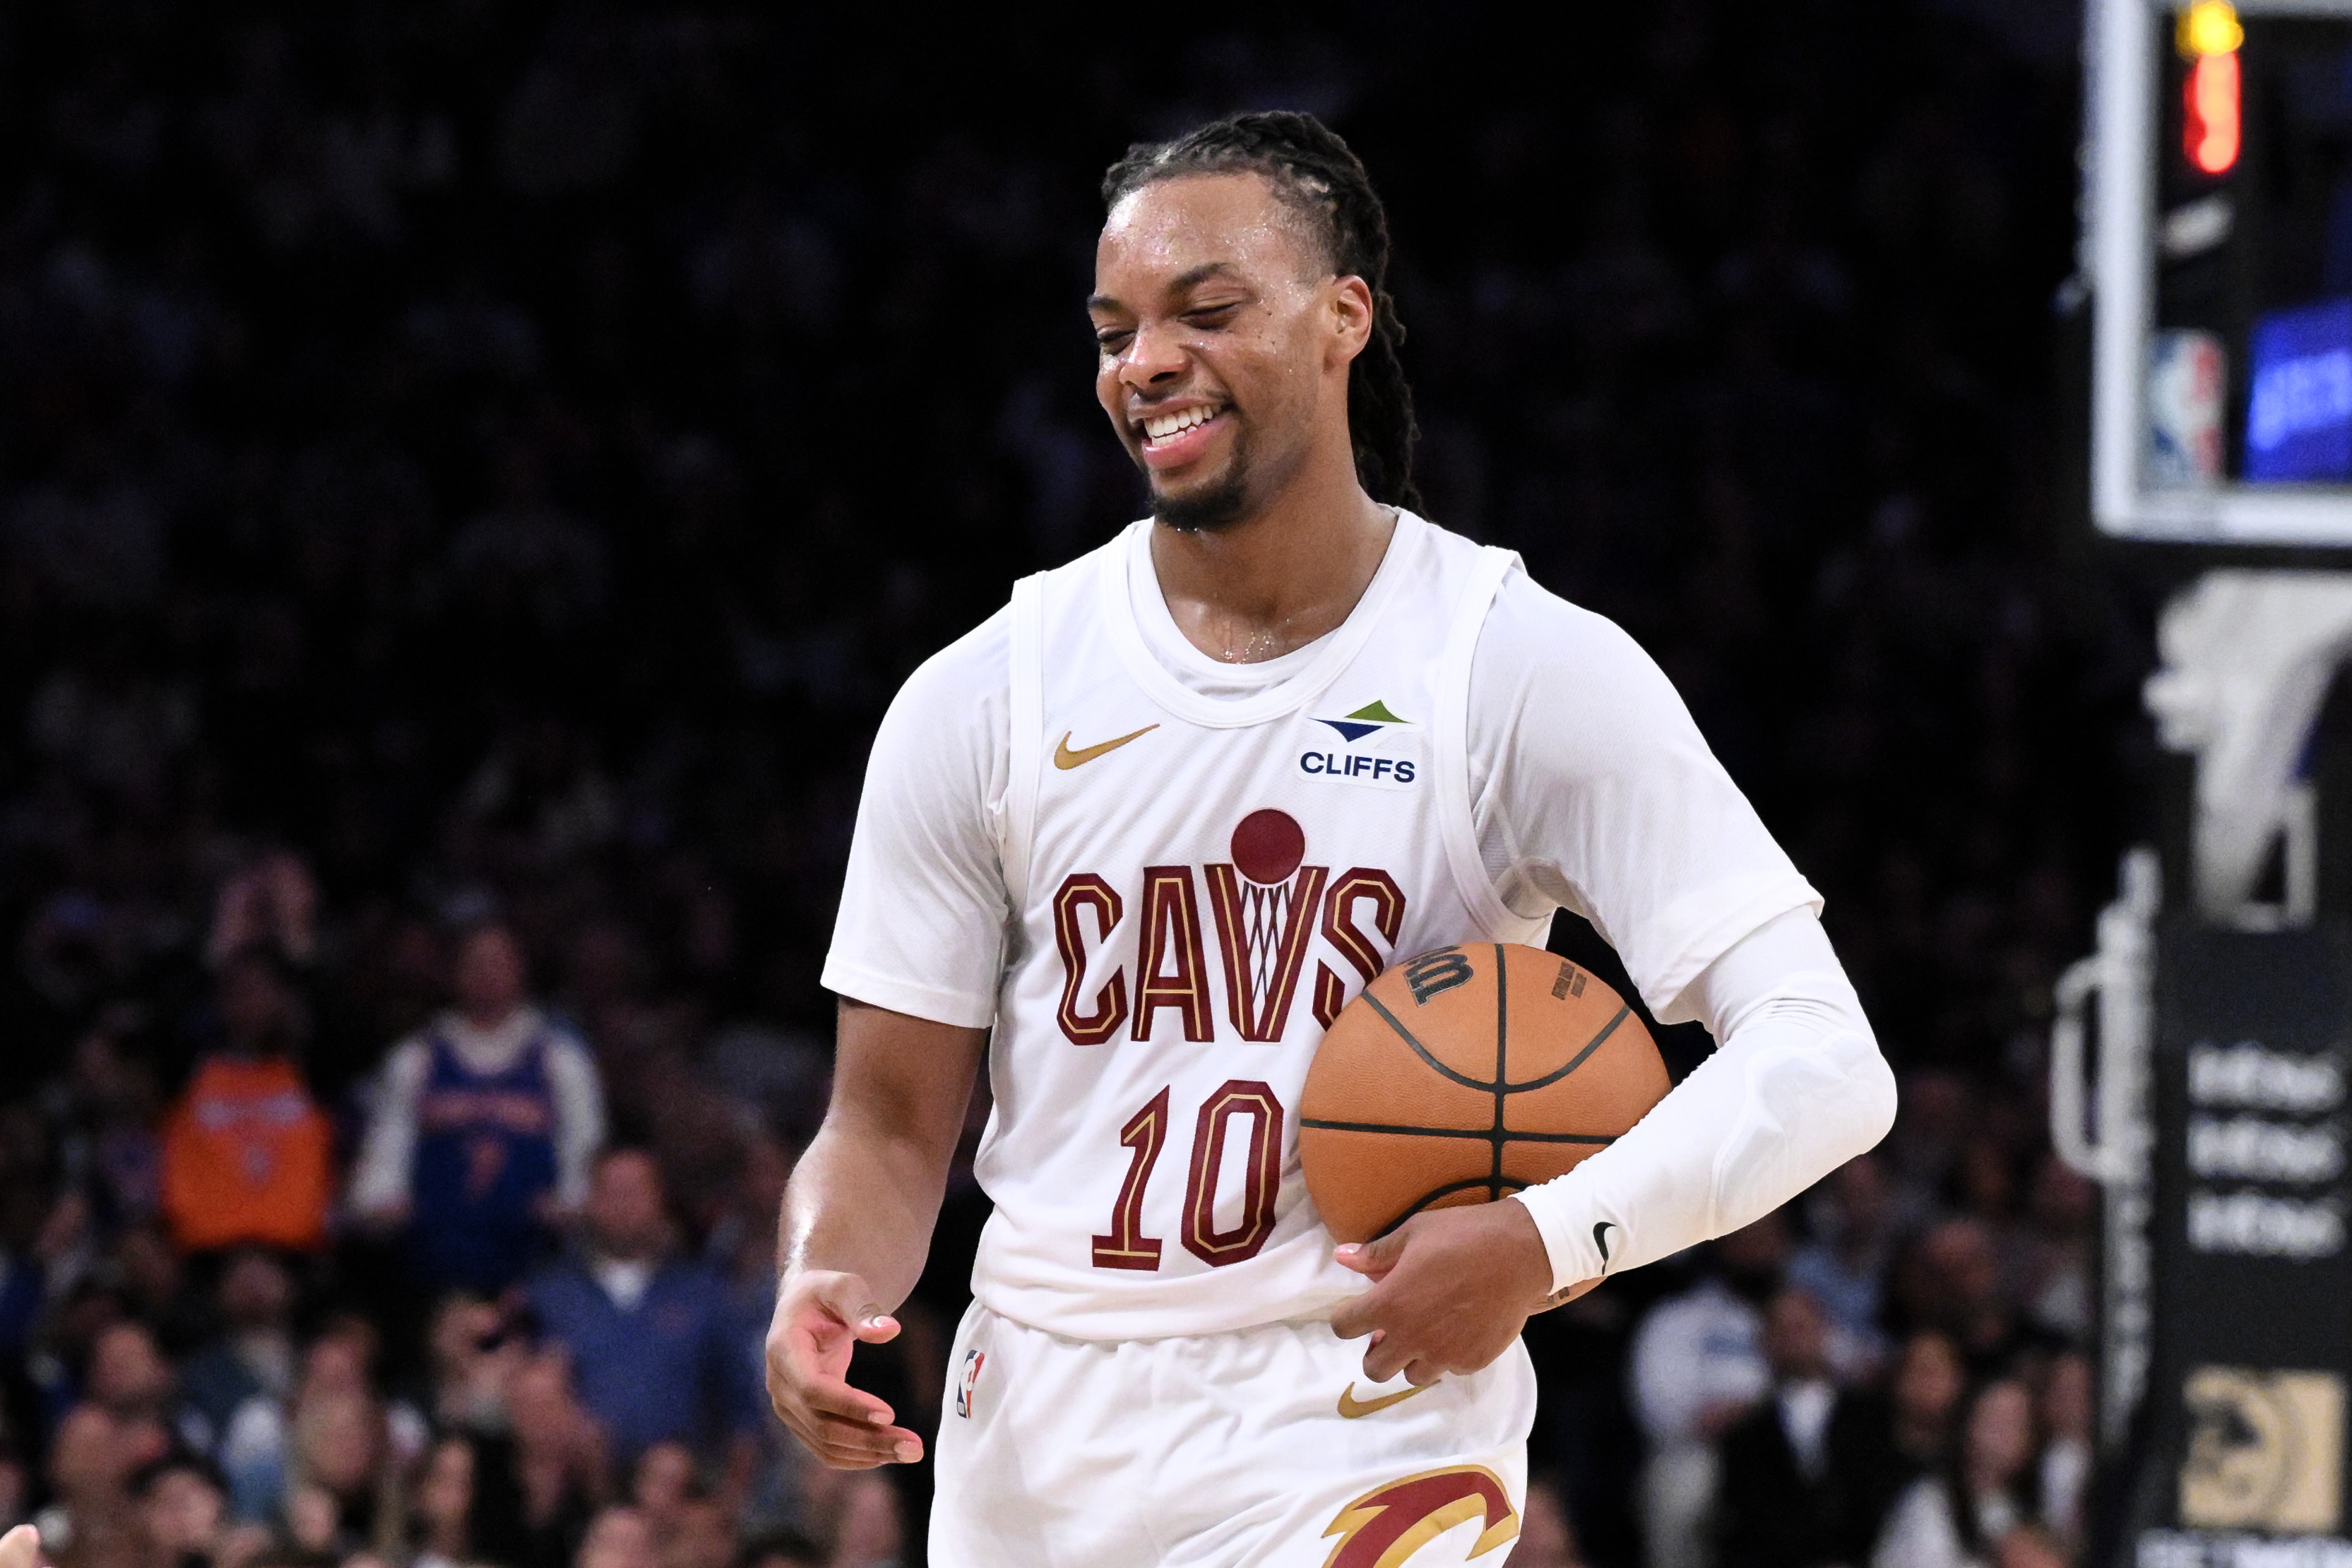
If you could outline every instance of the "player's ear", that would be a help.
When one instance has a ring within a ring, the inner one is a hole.
[[[1334,278],[1328,285],[1328,309],[1331,330],[1331,362],[1335,366],[1349,363],[1362,352],[1370,336],[1374,320],[1374,304],[1370,288],[1362,279],[1349,274]]]

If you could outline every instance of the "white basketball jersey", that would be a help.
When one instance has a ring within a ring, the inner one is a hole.
[[[1002,844],[1013,921],[990,1060],[995,1106],[977,1163],[995,1206],[975,1268],[976,1296],[1005,1316],[1055,1332],[1095,1340],[1199,1334],[1324,1313],[1363,1283],[1336,1264],[1300,1175],[1297,1096],[1327,1022],[1392,959],[1470,940],[1542,943],[1549,922],[1512,914],[1490,888],[1473,828],[1465,740],[1470,666],[1488,605],[1514,560],[1401,512],[1389,552],[1360,604],[1299,674],[1255,695],[1226,700],[1192,691],[1154,657],[1137,621],[1127,572],[1141,522],[1100,550],[1016,585],[1011,616],[1011,770]]]

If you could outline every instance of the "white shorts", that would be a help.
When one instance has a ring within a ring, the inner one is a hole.
[[[1289,1321],[1214,1335],[1107,1342],[1069,1339],[1032,1329],[974,1303],[957,1331],[936,1448],[937,1483],[929,1542],[936,1568],[1431,1568],[1484,1558],[1517,1535],[1537,1385],[1527,1353],[1518,1342],[1487,1369],[1414,1393],[1402,1379],[1374,1386],[1362,1380],[1363,1341],[1339,1341],[1324,1321]]]

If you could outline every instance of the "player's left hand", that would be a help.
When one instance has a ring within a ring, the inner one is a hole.
[[[1344,1305],[1330,1321],[1340,1338],[1372,1337],[1363,1363],[1366,1377],[1382,1383],[1402,1372],[1417,1386],[1482,1369],[1504,1352],[1551,1290],[1553,1272],[1541,1235],[1524,1205],[1505,1201],[1423,1212],[1371,1243],[1341,1245],[1334,1254],[1339,1262],[1375,1281],[1370,1289]]]

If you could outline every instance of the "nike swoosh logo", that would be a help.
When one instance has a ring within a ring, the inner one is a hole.
[[[1156,722],[1123,736],[1075,751],[1069,747],[1070,732],[1066,731],[1058,743],[1053,757],[1054,765],[1058,769],[1066,771],[1076,768],[1126,744],[1160,727]]]
[[[1351,1382],[1338,1398],[1337,1412],[1342,1418],[1354,1419],[1369,1415],[1426,1392],[1435,1384],[1416,1386],[1366,1401],[1358,1401],[1353,1394],[1353,1385]]]
[[[1609,1249],[1605,1232],[1613,1226],[1614,1222],[1602,1221],[1594,1223],[1592,1233],[1605,1268],[1609,1260]]]

